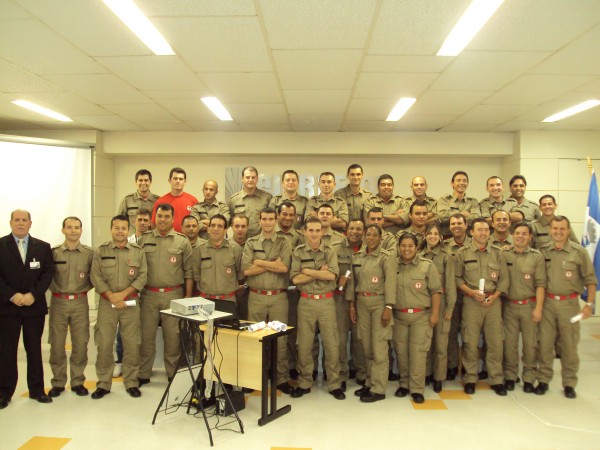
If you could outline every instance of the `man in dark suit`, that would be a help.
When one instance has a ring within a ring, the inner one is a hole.
[[[49,403],[53,400],[45,394],[44,387],[43,370],[41,350],[41,339],[48,310],[45,295],[53,276],[54,268],[52,252],[49,244],[30,236],[29,232],[32,223],[30,212],[22,210],[14,210],[11,215],[10,224],[12,233],[0,239],[0,410],[6,407],[15,391],[18,377],[17,360],[18,344],[22,328],[24,345],[27,355],[27,380],[30,398],[42,403]]]

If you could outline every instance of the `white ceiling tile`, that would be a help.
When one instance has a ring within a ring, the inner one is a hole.
[[[346,116],[346,120],[353,121],[384,121],[396,102],[394,99],[352,99]]]
[[[108,110],[126,119],[136,123],[169,122],[179,122],[179,120],[159,105],[153,104],[112,104],[108,105],[102,105]]]
[[[169,123],[140,123],[141,127],[148,131],[195,131],[193,127],[188,124],[183,122],[179,122],[175,123],[171,122]]]
[[[397,122],[392,122],[392,130],[397,131],[397,130],[408,131],[436,131],[449,124],[456,119],[456,115],[429,115],[425,116],[415,115],[411,110]]]
[[[356,98],[392,98],[397,100],[401,97],[414,97],[418,98],[438,76],[438,74],[424,73],[362,73],[359,77],[354,94]]]
[[[285,101],[288,113],[292,115],[307,114],[333,115],[336,114],[343,115],[347,107],[349,100],[351,91],[347,91],[337,90],[333,91],[321,90],[290,90],[284,92]]]
[[[221,0],[217,1],[211,0],[137,0],[136,2],[148,17],[157,16],[167,17],[178,16],[231,16],[256,15],[256,11],[252,0]]]
[[[275,123],[287,123],[287,115],[282,104],[228,104],[226,106],[232,117],[237,123],[264,123],[268,122]]]
[[[0,16],[3,20],[16,19],[20,19],[31,18],[31,15],[24,9],[13,2],[8,0],[0,0]]]
[[[14,21],[0,21],[0,57],[34,73],[39,74],[101,73],[107,72],[91,58],[69,42],[65,40],[45,25],[35,20],[16,20]]]
[[[13,92],[24,92],[47,91],[51,91],[62,90],[57,85],[49,82],[37,75],[22,69],[15,65],[3,60],[0,60],[0,92],[8,93]]]
[[[465,51],[455,58],[453,64],[448,67],[430,87],[435,90],[464,90],[466,86],[471,90],[498,90],[547,57],[550,53],[538,52],[477,52]]]
[[[452,125],[497,125],[513,119],[519,116],[532,107],[528,105],[479,105],[457,118]]]
[[[482,102],[493,92],[489,91],[435,91],[429,90],[418,98],[416,103],[411,107],[410,112],[415,115],[461,115]]]
[[[383,132],[391,130],[393,124],[392,122],[378,121],[345,121],[342,126],[342,131],[347,132]]]
[[[137,103],[152,103],[151,100],[139,91],[115,76],[111,74],[84,74],[82,75],[45,75],[46,79],[66,89],[69,89],[84,98],[98,104]]]
[[[0,131],[5,134],[11,134],[9,130],[27,130],[44,129],[49,128],[45,126],[41,126],[37,123],[28,121],[23,121],[12,118],[5,118],[0,115]]]
[[[338,116],[324,115],[308,115],[302,114],[300,115],[290,115],[290,119],[293,131],[300,132],[313,132],[317,131],[330,132],[336,132],[340,131],[343,118],[342,114]]]
[[[293,131],[288,123],[245,123],[240,125],[240,130],[246,132],[286,132]]]
[[[554,100],[553,101],[532,107],[523,113],[516,117],[515,121],[520,122],[540,122],[547,117],[565,109],[577,103],[572,101],[562,100],[564,101]]]
[[[101,107],[73,93],[69,92],[54,91],[52,92],[36,92],[16,93],[10,94],[16,99],[21,99],[29,101],[45,107],[70,117],[77,115],[110,115],[110,113]]]
[[[192,71],[176,56],[153,56],[113,57],[105,57],[97,58],[97,61],[105,66],[118,76],[135,87],[140,90],[165,89],[172,87],[176,87],[179,89],[207,89],[204,84],[193,71]]]
[[[596,77],[593,82],[587,83],[573,90],[576,92],[585,92],[596,95],[596,96],[600,96],[600,77]]]
[[[174,89],[162,90],[143,90],[142,93],[148,97],[152,99],[199,99],[204,96],[209,96],[214,94],[208,89],[202,90],[178,90]]]
[[[355,50],[283,50],[272,52],[283,89],[327,89],[331,90],[338,89],[351,89],[354,84],[363,52]]]
[[[492,130],[494,126],[487,124],[450,124],[437,131],[444,132],[488,132]]]
[[[298,1],[260,0],[260,6],[263,16],[270,45],[272,49],[358,49],[364,47],[368,34],[376,4],[376,0],[308,0]]]
[[[211,95],[217,96],[223,103],[277,103],[282,101],[277,81],[273,73],[202,73],[198,74],[211,90]]]
[[[498,132],[515,132],[525,130],[540,130],[545,128],[545,124],[541,122],[511,121],[512,122],[507,122],[492,129],[491,131]]]
[[[110,116],[77,116],[73,118],[79,123],[84,124],[91,128],[103,131],[143,131],[144,127],[132,122],[117,116],[112,115]]]
[[[211,120],[215,120],[215,116],[201,101],[199,97],[198,98],[180,99],[157,99],[156,102],[164,107],[168,111],[183,121]]]
[[[182,57],[193,70],[199,72],[268,72],[273,70],[259,21],[256,17],[190,17],[186,18],[159,18],[155,19],[165,32],[165,36],[172,46],[175,52]]]
[[[228,132],[232,132],[241,131],[240,125],[238,123],[229,121],[186,121],[186,123],[196,131],[211,131]]]
[[[435,56],[418,56],[408,55],[404,56],[392,55],[367,55],[362,66],[362,72],[399,72],[403,73],[412,72],[425,73],[423,72],[440,73],[453,61],[449,58],[443,58]]]

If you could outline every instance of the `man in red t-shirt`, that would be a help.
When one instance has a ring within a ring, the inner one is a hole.
[[[172,205],[174,209],[174,230],[181,233],[181,222],[184,217],[190,214],[192,208],[198,201],[195,197],[190,194],[183,192],[186,181],[186,173],[184,169],[175,166],[170,172],[168,181],[171,186],[171,192],[164,195],[155,202],[152,217],[152,223],[155,224],[156,210],[158,205],[166,203]]]

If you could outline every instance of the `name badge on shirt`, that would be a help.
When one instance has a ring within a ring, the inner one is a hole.
[[[30,269],[40,269],[41,266],[39,261],[34,260],[30,262]]]

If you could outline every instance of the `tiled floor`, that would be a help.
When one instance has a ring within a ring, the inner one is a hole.
[[[263,427],[257,426],[261,398],[255,394],[246,396],[246,409],[240,413],[244,426],[244,434],[235,431],[235,424],[227,424],[228,418],[211,418],[209,423],[221,429],[212,431],[216,449],[374,449],[391,448],[420,449],[600,449],[600,318],[593,318],[583,322],[580,350],[581,365],[577,400],[568,400],[563,396],[559,377],[555,377],[547,394],[542,397],[523,393],[520,385],[506,397],[499,398],[481,382],[475,395],[469,396],[464,394],[458,381],[444,383],[444,391],[438,395],[428,388],[426,392],[426,402],[422,405],[413,404],[408,398],[400,399],[394,397],[396,383],[389,382],[386,400],[373,404],[362,404],[351,394],[357,387],[353,381],[349,383],[346,401],[337,401],[327,394],[323,381],[319,380],[312,393],[297,400],[285,395],[279,397],[280,404],[292,404],[292,412]],[[133,400],[126,393],[120,379],[115,380],[110,395],[100,400],[79,397],[67,390],[51,404],[43,405],[27,398],[26,393],[24,354],[22,350],[19,355],[20,380],[17,392],[8,407],[0,412],[0,449],[87,449],[178,449],[205,448],[209,446],[207,433],[201,418],[186,415],[184,409],[168,415],[160,414],[155,425],[151,424],[154,412],[166,385],[166,377],[162,371],[156,371],[151,383],[142,388],[143,396]],[[90,343],[90,361],[86,371],[88,388],[93,389],[95,350]],[[46,378],[49,389],[51,373],[46,363]],[[47,361],[48,346],[44,343],[44,354]]]

